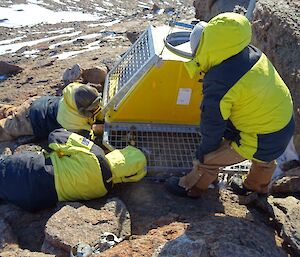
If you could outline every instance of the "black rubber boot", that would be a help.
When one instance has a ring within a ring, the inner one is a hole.
[[[239,204],[246,205],[251,203],[258,198],[258,193],[249,189],[248,189],[243,185],[242,180],[241,178],[233,177],[231,180],[229,185],[231,190],[236,194],[238,195],[239,200]]]
[[[187,192],[184,187],[179,186],[179,177],[171,177],[167,179],[165,183],[166,189],[171,193],[178,196],[183,197],[188,197]]]

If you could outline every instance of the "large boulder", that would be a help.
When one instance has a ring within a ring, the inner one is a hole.
[[[23,71],[23,70],[24,69],[19,66],[7,63],[8,62],[0,61],[0,75],[5,75],[7,76],[14,75]]]
[[[100,235],[105,232],[109,232],[114,234],[118,237],[123,239],[131,235],[131,225],[129,213],[124,203],[116,198],[109,201],[100,209],[89,208],[86,206],[79,203],[71,203],[63,207],[48,220],[45,230],[45,239],[42,248],[42,252],[54,254],[57,256],[69,256],[70,250],[71,248],[79,243],[83,243],[92,244],[100,239]]]
[[[292,93],[295,108],[300,108],[300,91],[299,87],[300,79],[300,53],[299,49],[300,41],[300,18],[299,14],[300,6],[300,1],[284,0],[273,1],[271,0],[259,0],[256,5],[254,12],[253,27],[253,44],[257,46],[265,53],[275,66]],[[297,126],[297,131],[300,131],[300,122]]]
[[[261,199],[256,202],[256,205],[266,211],[268,215],[272,218],[277,226],[281,232],[280,233],[284,240],[286,244],[290,245],[297,256],[300,256],[300,212],[300,201],[296,198],[291,196],[284,198],[278,198],[271,196],[267,200]]]
[[[289,193],[300,192],[300,168],[298,167],[293,169],[292,169],[283,173],[281,177],[274,181],[271,187],[270,191],[273,193]]]
[[[239,8],[241,8],[245,11],[248,6],[249,2],[249,0],[234,0],[230,1],[226,0],[196,0],[192,3],[194,4],[196,14],[195,17],[201,20],[208,21],[213,17],[223,12],[230,12],[234,10],[239,11]]]

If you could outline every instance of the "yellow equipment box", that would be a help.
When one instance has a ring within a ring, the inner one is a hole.
[[[199,125],[200,119],[200,110],[199,106],[202,98],[202,83],[199,82],[200,76],[191,80],[183,64],[187,60],[172,53],[165,47],[163,41],[170,31],[170,26],[165,26],[154,28],[151,25],[127,52],[119,63],[109,72],[104,89],[104,106],[106,121],[110,123],[121,122],[133,122],[169,124]]]
[[[186,172],[190,170],[194,153],[200,141],[199,125],[200,121],[200,105],[202,98],[202,85],[200,76],[191,80],[183,64],[188,60],[172,53],[165,47],[164,40],[171,32],[182,31],[187,32],[186,36],[174,44],[180,49],[190,48],[188,40],[190,31],[164,26],[155,28],[150,26],[122,57],[112,70],[108,74],[105,83],[103,95],[105,123],[103,142],[109,149],[122,148],[129,144],[133,145],[141,149],[147,155],[148,171],[163,173],[167,171],[169,175],[173,173]]]

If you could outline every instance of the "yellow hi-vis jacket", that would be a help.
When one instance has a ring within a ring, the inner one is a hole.
[[[203,100],[201,106],[201,118],[200,129],[202,136],[201,142],[196,154],[196,157],[202,160],[204,155],[217,149],[223,137],[231,140],[233,148],[242,156],[247,159],[268,162],[274,160],[283,153],[294,131],[293,108],[292,99],[289,90],[269,60],[260,50],[249,44],[251,40],[251,25],[245,16],[234,13],[223,13],[211,19],[203,31],[201,39],[196,52],[196,56],[190,62],[186,63],[186,67],[191,77],[200,72],[204,72],[203,89]]]
[[[91,117],[86,117],[79,113],[79,112],[76,105],[74,96],[75,90],[76,89],[83,85],[80,83],[74,82],[65,87],[63,91],[63,96],[60,101],[58,109],[57,118],[57,120],[62,127],[68,130],[76,132],[83,130],[90,131],[91,133],[92,126],[95,122],[98,117],[97,116]]]
[[[115,150],[105,156],[102,149],[91,141],[75,133],[72,133],[63,129],[58,129],[49,134],[49,148],[51,149],[50,156],[54,171],[55,187],[59,201],[86,200],[102,197],[108,192],[115,183],[128,182],[135,182],[146,176],[146,159],[143,153],[135,147],[129,146],[121,150]]]

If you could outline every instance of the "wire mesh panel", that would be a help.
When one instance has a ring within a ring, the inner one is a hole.
[[[152,175],[157,174],[163,175],[167,173],[168,175],[178,173],[183,174],[191,169],[192,161],[196,147],[200,144],[200,135],[198,130],[198,126],[183,126],[147,124],[110,124],[105,126],[104,140],[113,147],[118,149],[126,147],[128,145],[132,145],[142,150],[146,154],[148,165],[148,170]]]
[[[152,124],[131,123],[105,124],[103,141],[106,146],[113,148],[120,149],[125,147],[128,145],[132,145],[143,151],[147,158],[149,176],[160,176],[181,175],[186,173],[191,170],[195,150],[200,143],[200,138],[201,138],[198,126],[188,126]],[[246,161],[233,165],[225,167],[221,170],[224,173],[244,173],[249,171],[252,162],[247,160]]]
[[[108,110],[112,106],[116,107],[126,94],[131,88],[149,69],[158,59],[158,57],[155,53],[153,40],[152,37],[152,30],[151,25],[123,56],[113,69],[109,72],[107,78],[105,82],[104,91],[104,112]]]

